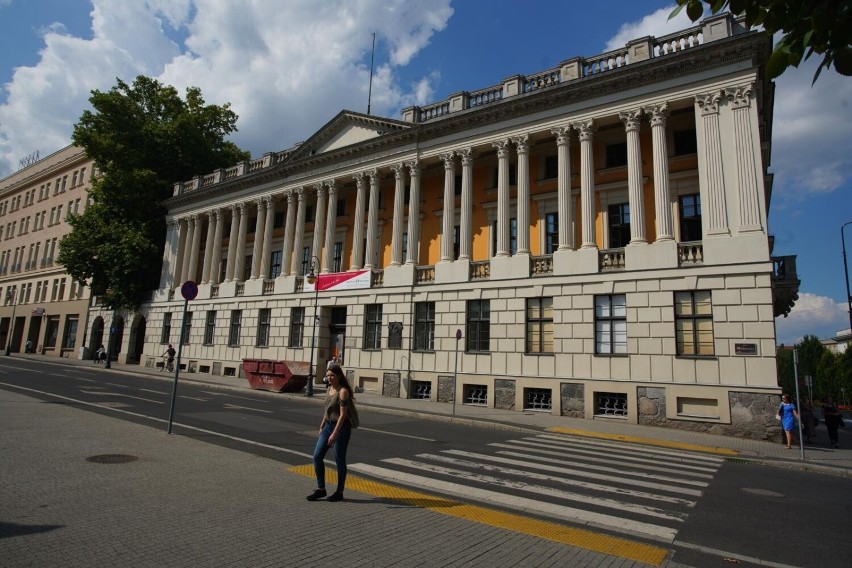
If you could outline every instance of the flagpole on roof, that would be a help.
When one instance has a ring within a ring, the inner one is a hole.
[[[368,99],[367,114],[369,115],[371,112],[371,94],[373,74],[373,70],[375,49],[375,32],[373,32],[372,37],[372,46],[371,59],[370,76],[368,94]]]

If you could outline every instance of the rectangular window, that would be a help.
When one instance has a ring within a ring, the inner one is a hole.
[[[244,282],[251,279],[252,270],[253,256],[251,255],[245,255],[245,261],[243,279]],[[234,275],[237,276],[239,275]]]
[[[205,329],[203,344],[206,345],[213,345],[214,341],[215,326],[216,314],[216,310],[208,310],[206,314]]]
[[[626,295],[604,295],[595,297],[595,354],[627,354]]]
[[[44,345],[47,348],[55,348],[57,340],[59,325],[59,316],[48,316],[47,321]]]
[[[273,223],[273,228],[280,228],[284,227],[285,219],[285,215],[283,211],[279,212],[275,212]]]
[[[545,254],[553,254],[558,248],[558,213],[548,213],[545,217]]]
[[[490,351],[490,300],[471,300],[467,302],[466,319],[467,337],[466,352],[486,352]]]
[[[627,245],[630,241],[630,210],[628,203],[608,205],[609,241],[608,248],[621,248]]]
[[[169,342],[169,339],[172,335],[172,312],[167,313],[163,314],[163,333],[160,337],[160,343],[165,344]]]
[[[382,312],[382,304],[366,305],[365,314],[364,349],[371,350],[377,350],[381,348]]]
[[[516,254],[517,250],[517,219],[511,217],[510,221],[509,232],[509,254],[512,255]],[[494,221],[492,225],[492,240],[493,254],[495,257],[498,251],[497,236],[497,221]]]
[[[346,207],[347,203],[345,198],[339,198],[336,204],[336,217],[342,217],[346,216]]]
[[[679,204],[680,230],[680,240],[683,242],[698,241],[702,240],[702,224],[700,194],[694,194],[680,196],[678,200]]]
[[[270,270],[269,278],[277,278],[281,274],[282,252],[281,250],[278,250],[271,253]]]
[[[454,197],[460,197],[462,192],[462,186],[463,178],[462,174],[459,174],[454,177]]]
[[[714,356],[714,351],[711,291],[688,291],[675,293],[676,354],[680,356]]]
[[[553,319],[552,296],[543,298],[531,298],[526,300],[526,353],[553,353]]]
[[[302,252],[302,260],[301,264],[302,264],[301,274],[306,275],[310,272],[310,264],[311,256],[310,247],[304,246]]]
[[[435,306],[435,302],[418,302],[415,307],[415,340],[414,351],[434,351]]]
[[[303,347],[305,308],[303,307],[293,307],[291,313],[290,324],[289,347]]]
[[[232,310],[231,313],[228,343],[229,346],[239,346],[240,342],[241,322],[242,310]]]
[[[76,337],[78,325],[78,317],[74,316],[68,316],[66,319],[63,340],[63,349],[74,349],[76,344]]]
[[[257,335],[257,346],[268,346],[269,342],[271,323],[271,309],[269,308],[259,309]]]
[[[606,146],[606,167],[609,168],[625,166],[627,165],[628,156],[627,147],[627,142],[612,144]]]
[[[674,152],[674,156],[681,156],[695,154],[697,153],[697,141],[696,130],[694,129],[676,130],[673,132]]]
[[[552,179],[556,179],[558,176],[558,155],[551,155],[544,158],[544,164],[542,180],[543,179],[547,180]]]
[[[192,312],[185,312],[183,323],[183,330],[181,336],[181,345],[188,345],[190,337],[192,320]]]
[[[333,248],[333,263],[332,272],[342,272],[343,242],[335,242]]]

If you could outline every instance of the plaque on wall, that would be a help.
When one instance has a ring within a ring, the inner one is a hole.
[[[734,346],[736,355],[757,355],[757,344],[753,343],[735,343]]]
[[[388,325],[388,349],[400,349],[402,346],[402,333],[403,327],[402,322],[390,322]]]

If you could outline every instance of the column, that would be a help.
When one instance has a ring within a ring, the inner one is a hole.
[[[189,271],[187,275],[187,280],[191,280],[195,281],[198,277],[198,258],[200,250],[200,240],[203,222],[203,218],[198,215],[192,215],[193,224],[192,247],[190,252]]]
[[[364,268],[369,269],[374,268],[374,262],[376,255],[376,244],[378,225],[379,178],[377,169],[373,169],[366,172],[370,179],[370,192],[368,216],[367,233],[365,252],[365,261]]]
[[[449,152],[441,155],[440,157],[444,164],[444,187],[442,225],[441,256],[440,262],[450,262],[454,260],[452,239],[455,214],[454,205],[455,156],[453,152]]]
[[[416,265],[419,263],[420,242],[420,203],[421,195],[419,163],[415,160],[406,163],[410,173],[410,198],[408,210],[408,247],[406,263]]]
[[[172,280],[169,284],[169,287],[173,288],[177,285],[181,285],[183,283],[182,279],[183,273],[183,259],[185,255],[186,242],[187,238],[187,232],[188,228],[186,219],[178,219],[176,222],[178,226],[177,252],[172,272]]]
[[[729,234],[721,145],[721,141],[719,121],[719,102],[721,98],[720,91],[696,96],[695,100],[698,108],[696,114],[701,116],[703,136],[699,138],[699,182],[701,187],[702,201],[707,196],[706,203],[702,203],[702,214],[707,213],[707,226],[703,230],[706,235],[718,235]]]
[[[669,178],[667,140],[666,135],[666,124],[668,113],[667,103],[663,103],[645,109],[650,119],[652,134],[652,139],[656,228],[656,241],[669,241],[673,239]]]
[[[466,148],[457,152],[461,158],[462,174],[460,229],[460,251],[459,260],[471,260],[472,238],[472,190],[473,156],[471,148]]]
[[[293,191],[286,192],[287,210],[285,225],[285,233],[282,251],[282,257],[281,272],[280,276],[290,276],[291,270],[293,247],[293,243],[295,228],[295,213],[294,202],[296,198]]]
[[[215,218],[214,217],[214,213],[212,210],[207,212],[208,219],[207,226],[207,231],[205,243],[205,252],[202,270],[201,283],[209,283],[213,249],[214,229]]]
[[[739,211],[739,232],[747,232],[762,231],[758,183],[756,177],[757,172],[754,151],[755,146],[750,117],[751,98],[753,93],[753,83],[726,90],[725,95],[732,105],[734,146],[736,158],[737,172]]]
[[[558,174],[557,197],[558,227],[558,250],[573,250],[574,246],[573,215],[573,200],[571,196],[570,132],[570,126],[556,128],[550,131],[556,136],[557,146]]]
[[[262,255],[263,237],[265,230],[266,217],[265,213],[267,204],[264,198],[260,198],[255,200],[257,212],[255,229],[252,255],[251,278],[253,280],[257,279],[260,274],[261,259]]]
[[[325,223],[326,192],[322,183],[316,185],[316,192],[315,217],[312,247],[312,256],[316,257],[318,262],[321,262],[321,258],[323,246],[323,238]],[[321,266],[317,266],[318,271]]]
[[[582,242],[581,249],[597,248],[595,237],[594,167],[593,156],[593,139],[594,127],[593,120],[572,124],[577,131],[581,148],[581,204]]]
[[[216,209],[214,212],[215,223],[214,244],[211,263],[210,283],[216,285],[220,284],[220,276],[221,272],[220,268],[221,260],[224,218],[224,212],[220,209]]]
[[[264,230],[262,246],[260,269],[260,277],[265,279],[270,277],[271,250],[273,229],[274,229],[275,203],[273,196],[265,197],[266,207],[266,218],[264,226]]]
[[[238,229],[240,222],[242,208],[242,204],[238,205],[231,205],[230,210],[231,220],[229,234],[229,241],[226,262],[226,273],[225,278],[226,282],[230,282],[234,280],[237,251]]]
[[[291,274],[298,276],[302,276],[302,265],[301,258],[304,239],[306,209],[305,204],[305,188],[298,188],[293,191],[298,202],[295,226],[295,234],[293,246],[292,263],[292,267]]]
[[[245,273],[245,249],[246,245],[248,217],[247,212],[247,204],[241,202],[238,206],[240,214],[239,228],[238,232],[236,254],[236,259],[234,269],[234,280],[238,282],[244,281]]]
[[[393,166],[395,181],[394,206],[393,213],[392,236],[392,249],[391,266],[398,266],[402,264],[402,248],[403,226],[404,204],[404,185],[405,171],[404,164],[398,163]]]
[[[530,254],[530,224],[529,203],[530,199],[529,178],[529,151],[528,136],[524,135],[512,139],[516,147],[518,156],[517,169],[517,228],[518,232],[517,241],[517,254]]]
[[[639,136],[639,132],[642,113],[641,108],[619,113],[619,117],[625,124],[627,142],[628,174],[628,194],[630,213],[631,244],[647,243],[645,223],[642,166],[641,150]]]
[[[325,234],[325,255],[322,264],[322,273],[330,273],[333,269],[334,241],[336,226],[337,200],[337,191],[334,180],[326,181],[328,198]]]
[[[194,216],[190,215],[186,220],[186,225],[187,229],[186,234],[186,238],[184,242],[184,246],[181,271],[178,285],[181,285],[189,279],[190,264],[192,241],[193,243],[193,234],[195,229]],[[48,253],[48,247],[46,246],[45,250],[46,256]]]
[[[360,270],[363,265],[364,216],[364,204],[366,196],[365,173],[359,173],[353,176],[356,183],[356,194],[355,211],[353,221],[353,238],[350,270]]]
[[[509,191],[509,140],[502,140],[491,144],[497,149],[498,161],[498,192],[497,223],[497,248],[495,256],[509,256],[509,241],[510,205],[509,200],[510,196]]]

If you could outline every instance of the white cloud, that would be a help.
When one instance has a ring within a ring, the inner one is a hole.
[[[289,0],[286,4],[269,0],[220,1],[216,0],[93,0],[91,40],[69,36],[60,22],[46,29],[38,64],[16,69],[11,82],[5,86],[8,100],[0,107],[0,178],[15,169],[20,158],[39,148],[43,156],[69,144],[72,127],[88,104],[91,89],[108,90],[118,77],[130,83],[138,73],[154,77],[183,91],[188,86],[199,86],[209,104],[230,103],[240,118],[233,140],[256,155],[285,148],[309,136],[343,108],[366,112],[372,32],[376,33],[378,55],[372,90],[372,113],[394,117],[402,107],[428,101],[441,74],[431,74],[410,85],[400,85],[395,72],[428,44],[433,34],[444,28],[453,12],[448,0],[425,0],[414,3],[403,0]]]
[[[616,35],[608,41],[604,50],[607,51],[622,48],[630,41],[647,36],[661,37],[694,26],[687,16],[685,10],[681,10],[677,17],[669,20],[669,15],[674,8],[674,5],[662,8],[636,22],[629,22],[622,25]]]
[[[800,293],[795,305],[787,318],[780,317],[776,319],[776,326],[777,344],[793,345],[798,342],[806,335],[815,335],[821,339],[835,336],[836,332],[842,329],[848,328],[848,317],[847,306],[830,298],[809,293]]]

